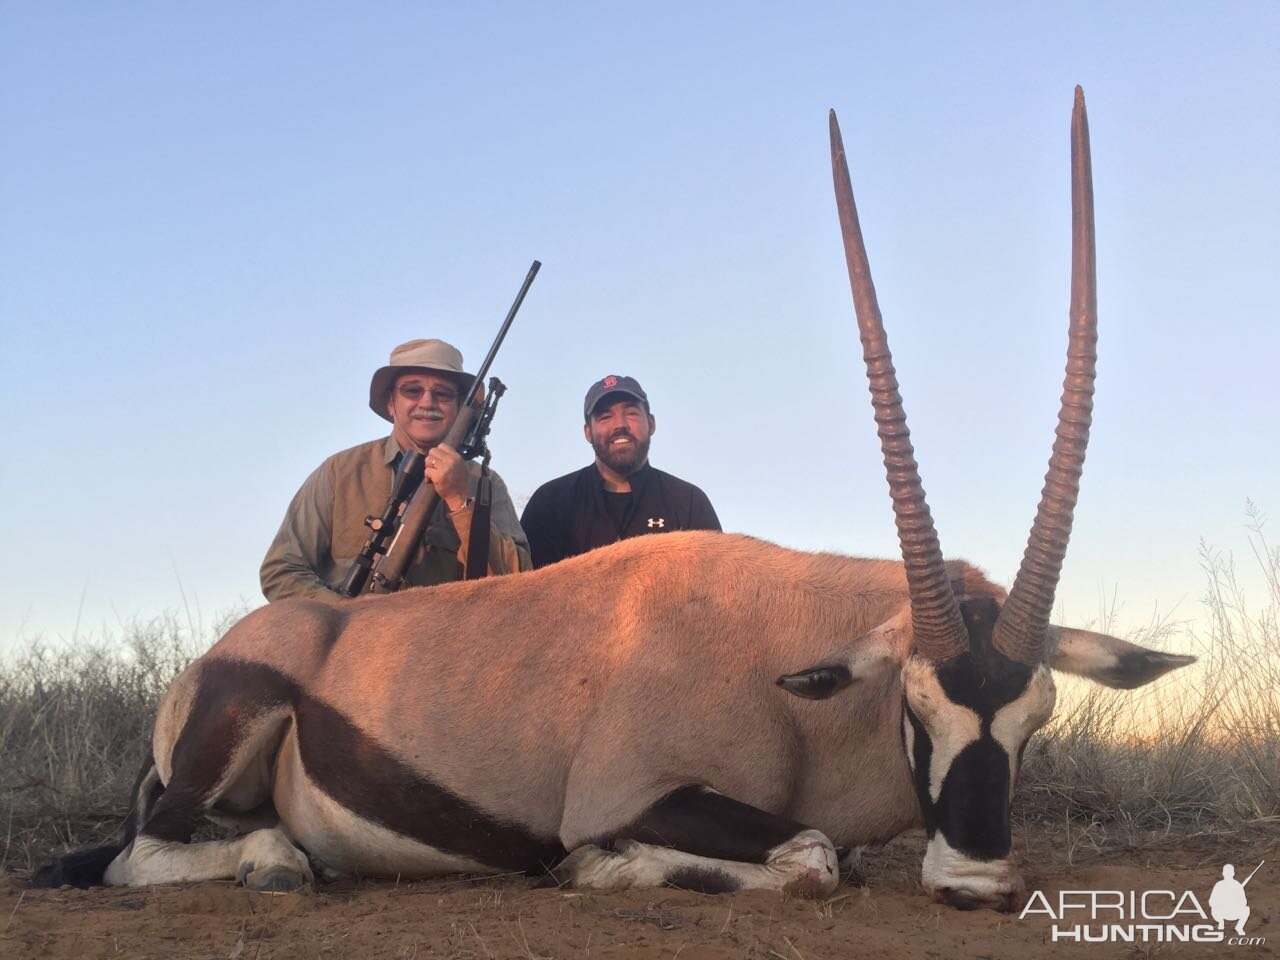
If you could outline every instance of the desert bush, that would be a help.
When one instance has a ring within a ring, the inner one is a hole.
[[[170,681],[212,640],[219,628],[204,637],[183,629],[171,613],[127,625],[122,637],[79,641],[70,645],[52,645],[37,639],[0,665],[0,814],[4,819],[4,843],[0,851],[0,867],[29,869],[33,858],[48,849],[101,841],[116,830],[132,783],[148,751],[153,712]]]

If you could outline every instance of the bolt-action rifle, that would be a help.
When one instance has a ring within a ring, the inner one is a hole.
[[[424,456],[416,451],[408,451],[402,457],[393,481],[391,496],[380,515],[367,517],[365,521],[372,533],[340,583],[334,589],[344,596],[354,597],[364,593],[391,593],[403,586],[404,571],[412,560],[429,520],[440,499],[431,482],[424,482]],[[486,468],[490,457],[486,441],[498,401],[507,389],[496,377],[490,378],[487,394],[483,388],[484,379],[541,264],[535,259],[489,351],[462,397],[458,415],[443,441],[456,449],[464,459],[482,458]],[[483,546],[487,558],[487,544],[472,543],[471,551]]]

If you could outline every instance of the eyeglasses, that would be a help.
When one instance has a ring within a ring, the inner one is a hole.
[[[407,400],[415,402],[421,399],[428,391],[424,385],[419,383],[406,383],[398,386],[397,391],[399,395]],[[432,402],[438,405],[446,406],[458,403],[458,395],[456,391],[445,389],[433,389],[429,391]]]

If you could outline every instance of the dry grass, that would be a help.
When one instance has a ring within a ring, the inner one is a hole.
[[[1205,626],[1193,629],[1159,622],[1131,637],[1136,642],[1198,654],[1201,662],[1154,686],[1125,694],[1067,680],[1055,720],[1027,749],[1016,812],[1024,827],[1050,828],[1070,836],[1069,849],[1144,845],[1165,840],[1205,836],[1220,841],[1258,839],[1261,833],[1280,834],[1280,551],[1270,547],[1263,533],[1263,518],[1250,505],[1250,546],[1262,575],[1264,596],[1246,599],[1232,559],[1202,544],[1201,561],[1206,577]]]
[[[1207,627],[1196,630],[1166,623],[1153,624],[1130,639],[1200,654],[1201,663],[1150,689],[1121,695],[1084,684],[1064,683],[1058,716],[1028,749],[1014,810],[1019,827],[1048,841],[1035,846],[1070,859],[1084,851],[1204,838],[1220,843],[1280,835],[1280,551],[1269,547],[1255,511],[1250,543],[1268,591],[1260,600],[1242,597],[1231,559],[1204,547]],[[146,751],[153,709],[170,680],[229,623],[204,633],[182,629],[173,615],[131,625],[123,638],[56,649],[36,642],[0,666],[0,869],[27,871],[49,851],[102,841],[116,830],[131,783]]]
[[[119,825],[130,787],[148,749],[153,712],[166,687],[182,668],[214,639],[219,628],[200,638],[179,627],[176,617],[169,615],[128,625],[123,637],[56,647],[34,640],[21,654],[0,664],[0,828],[3,832],[0,868],[29,870],[48,850],[100,842],[113,834]]]

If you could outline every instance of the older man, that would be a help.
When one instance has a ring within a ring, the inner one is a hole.
[[[594,450],[595,461],[587,467],[543,484],[531,497],[520,520],[529,538],[535,568],[629,537],[680,530],[721,530],[719,520],[706,494],[695,485],[649,466],[648,453],[656,422],[650,410],[647,396],[635,378],[611,374],[592,384],[584,399],[584,437]]]
[[[368,538],[365,518],[383,512],[402,453],[415,449],[425,455],[425,479],[433,484],[440,500],[404,578],[412,586],[432,585],[460,579],[466,565],[479,465],[463,460],[456,450],[442,442],[460,411],[463,393],[473,378],[463,371],[462,354],[441,340],[414,340],[394,348],[388,365],[376,370],[370,382],[369,408],[393,425],[391,434],[330,456],[308,477],[292,501],[259,571],[263,593],[269,601],[301,596],[336,603],[345,599],[334,589]],[[499,575],[531,568],[527,542],[504,482],[494,473],[487,572]]]

